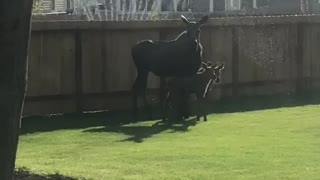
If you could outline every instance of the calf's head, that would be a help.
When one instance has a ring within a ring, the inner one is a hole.
[[[206,81],[206,84],[205,89],[203,95],[203,97],[204,99],[208,92],[212,90],[214,84],[220,83],[221,79],[221,73],[224,68],[224,63],[223,63],[219,65],[216,63],[217,64],[212,64],[210,60],[206,63],[202,62],[202,65],[198,72],[198,75]]]
[[[214,83],[220,83],[221,77],[221,73],[225,66],[224,63],[223,63],[219,65],[217,63],[213,64],[211,63],[213,62],[209,61],[206,63],[202,62],[202,65],[198,72],[198,74],[205,74],[202,76],[206,76],[209,79],[214,81]]]
[[[221,77],[221,73],[224,68],[225,64],[224,66],[224,63],[223,63],[219,65],[215,64],[215,66],[213,66],[212,71],[213,69],[212,75],[212,79],[213,79],[215,83],[220,83]]]

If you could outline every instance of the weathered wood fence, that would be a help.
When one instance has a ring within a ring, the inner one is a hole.
[[[44,22],[34,21],[33,25],[29,63],[29,81],[24,115],[29,115],[53,113],[65,113],[81,111],[127,109],[131,107],[130,90],[136,75],[135,69],[131,57],[131,48],[137,41],[145,39],[164,40],[171,39],[183,30],[183,24],[179,21],[116,22],[83,22],[79,21],[59,22]],[[282,93],[303,93],[303,89],[315,89],[320,87],[320,18],[315,16],[299,17],[271,17],[211,19],[209,23],[203,27],[201,37],[204,48],[204,59],[226,63],[226,68],[223,75],[223,82],[216,92],[216,97],[231,96],[258,95]],[[149,82],[149,89],[158,89],[159,80],[155,77],[150,77]]]

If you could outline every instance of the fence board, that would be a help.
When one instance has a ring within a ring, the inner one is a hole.
[[[111,41],[109,45],[111,53],[108,55],[107,68],[106,73],[107,71],[107,84],[109,92],[115,91],[119,91],[130,90],[136,77],[136,73],[135,66],[132,59],[131,54],[131,47],[141,40],[145,39],[149,39],[158,40],[160,34],[155,31],[134,31],[130,32],[124,31],[116,32],[112,32]],[[158,86],[157,80],[151,75],[148,82],[148,87],[153,87]]]
[[[74,92],[74,58],[73,54],[74,48],[74,39],[70,36],[73,34],[67,33],[53,33],[49,32],[47,33],[39,33],[32,35],[31,46],[31,50],[29,74],[29,81],[28,96],[39,95],[37,96],[47,95],[66,94]]]
[[[26,95],[29,96],[37,96],[41,95],[41,88],[39,85],[39,78],[41,74],[40,70],[42,69],[41,65],[42,43],[42,32],[33,32],[30,39],[31,39],[30,43],[29,54],[28,74],[28,83]]]
[[[215,28],[211,29],[211,33],[209,37],[203,37],[209,39],[211,43],[211,47],[209,50],[209,59],[212,59],[214,63],[215,62],[224,62],[226,67],[223,73],[222,81],[225,83],[231,83],[232,81],[232,32],[232,28],[228,27],[221,27],[219,28]]]
[[[106,59],[103,59],[101,55],[104,50],[101,45],[103,37],[104,39],[105,37],[105,33],[101,31],[95,32],[89,31],[87,32],[82,32],[82,62],[83,82],[82,86],[83,90],[83,93],[98,93],[103,91],[103,84],[102,73],[104,72],[104,68],[106,68],[102,66],[103,61],[106,61]]]
[[[319,78],[320,76],[320,63],[319,59],[320,55],[319,47],[320,43],[320,26],[318,25],[308,25],[305,29],[305,42],[304,51],[306,52],[305,55],[306,56],[303,58],[307,60],[303,62],[304,68],[304,77],[315,78]],[[309,88],[315,87],[319,87],[320,84],[315,81],[311,80],[309,81],[311,82],[306,82],[305,85]]]

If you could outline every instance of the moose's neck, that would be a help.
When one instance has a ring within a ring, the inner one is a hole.
[[[183,39],[188,37],[188,35],[187,31],[184,31],[179,35],[178,36],[175,40],[178,40]]]
[[[198,47],[200,43],[200,36],[197,36],[199,37],[195,39],[190,37],[187,32],[188,31],[184,31],[174,40],[177,41],[182,40],[186,40],[190,41],[190,40],[195,42],[197,45]]]

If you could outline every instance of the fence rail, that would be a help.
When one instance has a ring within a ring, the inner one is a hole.
[[[130,55],[131,48],[137,41],[145,39],[166,40],[174,38],[184,27],[180,21],[176,20],[164,21],[109,22],[62,21],[34,21],[33,25],[29,58],[29,81],[24,115],[30,115],[86,111],[126,109],[130,108],[130,90],[136,75],[136,71]],[[204,59],[225,62],[226,66],[223,76],[222,84],[218,86],[211,99],[228,96],[236,96],[302,92],[306,89],[316,89],[320,87],[320,50],[320,16],[275,16],[273,17],[246,17],[220,18],[210,19],[209,23],[204,26],[201,36],[202,43],[204,47]],[[157,92],[159,81],[157,77],[153,76],[149,78],[149,87],[153,95]]]

